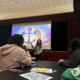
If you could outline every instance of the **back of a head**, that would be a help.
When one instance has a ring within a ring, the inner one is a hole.
[[[78,38],[73,38],[75,39],[71,40],[70,45],[71,49],[74,50],[80,47],[80,39]]]
[[[21,47],[24,41],[24,40],[23,36],[19,34],[14,34],[16,35],[11,36],[8,41],[8,44],[16,44]]]

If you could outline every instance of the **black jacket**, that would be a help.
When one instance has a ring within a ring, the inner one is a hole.
[[[58,62],[59,65],[68,67],[72,67],[73,68],[78,66],[79,64],[80,66],[80,48],[77,48],[73,54],[71,55],[69,60],[62,61]]]

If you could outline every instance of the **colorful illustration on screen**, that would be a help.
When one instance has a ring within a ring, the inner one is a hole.
[[[42,40],[43,48],[46,49],[51,49],[51,24],[46,24],[42,25],[37,25],[23,26],[13,26],[12,29],[12,35],[16,34],[20,34],[23,35],[24,39],[24,45],[25,45],[30,49],[31,48],[30,44],[33,44],[35,46],[38,39],[41,39]]]

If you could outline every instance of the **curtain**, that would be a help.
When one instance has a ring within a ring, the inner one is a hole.
[[[58,21],[67,20],[68,34],[68,46],[69,48],[69,44],[72,39],[78,37],[76,38],[80,38],[80,30],[79,32],[80,28],[80,18],[76,18],[74,17],[74,13],[72,12],[68,13],[66,13],[56,14],[47,15],[39,16],[30,17],[22,18],[12,19],[4,20],[0,20],[0,25],[6,25],[10,24],[23,23],[31,22],[44,21],[50,21],[48,20],[53,21]]]
[[[80,40],[80,19],[79,18],[75,18],[73,19],[69,19],[68,22],[68,48],[69,46],[70,41],[74,38],[79,38]]]
[[[4,20],[0,20],[0,25],[5,25],[9,24],[22,23],[32,22],[43,21],[59,21],[63,20],[72,19],[73,17],[73,12],[69,12],[71,13],[66,13],[56,14],[44,15],[40,16],[28,17],[21,18],[13,19]]]
[[[43,51],[42,54],[42,60],[47,61],[58,61],[60,59],[64,59],[65,60],[69,59],[70,56],[66,53],[68,52],[56,51]],[[34,55],[34,51],[30,51],[31,56],[34,57],[36,57]]]

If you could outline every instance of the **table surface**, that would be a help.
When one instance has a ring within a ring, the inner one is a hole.
[[[68,68],[62,67],[56,64],[56,62],[46,61],[37,61],[35,66],[27,67],[24,68],[22,73],[13,72],[7,71],[9,70],[1,72],[0,73],[0,80],[28,80],[18,75],[24,73],[26,73],[30,72],[31,69],[36,67],[37,68],[49,68],[55,70],[57,70],[57,72],[49,73],[40,73],[43,74],[53,77],[53,78],[49,80],[61,80],[61,77],[62,73]],[[19,67],[19,69],[20,69],[20,68]]]

